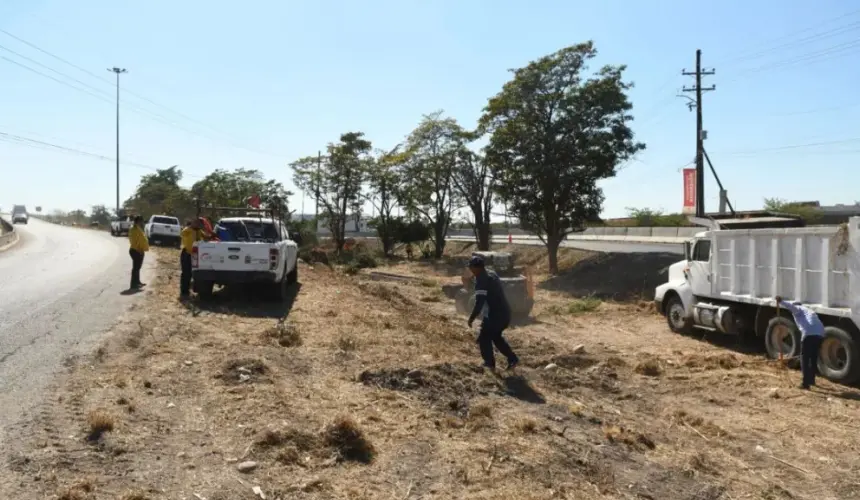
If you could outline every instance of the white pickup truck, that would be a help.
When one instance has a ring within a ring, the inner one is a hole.
[[[775,307],[775,297],[780,296],[790,302],[799,301],[816,312],[826,327],[819,360],[819,372],[835,382],[852,383],[860,380],[860,240],[860,217],[853,217],[843,226],[817,226],[790,228],[735,229],[713,229],[699,233],[686,246],[686,259],[669,266],[669,281],[655,288],[655,302],[673,331],[684,332],[694,327],[730,334],[753,334],[762,338],[770,358],[791,358],[800,355],[800,334],[789,313]]]
[[[164,215],[153,215],[146,224],[144,230],[146,236],[150,243],[168,244],[177,245],[180,243],[180,237],[181,229],[179,220],[175,217]]]
[[[127,235],[129,231],[133,224],[133,217],[129,216],[125,216],[123,217],[115,218],[111,221],[110,226],[110,232],[112,236],[118,236]]]
[[[275,296],[280,300],[285,300],[290,294],[289,286],[298,282],[298,246],[290,237],[286,225],[271,218],[237,217],[220,219],[217,226],[231,235],[228,241],[201,241],[195,243],[192,253],[193,290],[204,299],[212,295],[214,285],[237,285],[254,284],[270,287]]]

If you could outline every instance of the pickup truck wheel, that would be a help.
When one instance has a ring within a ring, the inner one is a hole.
[[[289,282],[288,275],[285,275],[276,285],[276,291],[275,298],[280,302],[285,302],[288,297],[290,292],[289,287]]]
[[[665,307],[665,314],[670,330],[676,333],[689,333],[692,329],[692,321],[686,317],[686,312],[683,303],[679,297],[673,294],[669,299]]]
[[[298,282],[298,262],[296,262],[294,269],[289,273],[287,274],[286,279],[288,285],[290,285],[294,284]]]
[[[856,341],[850,334],[841,328],[829,326],[825,328],[825,335],[821,345],[818,363],[819,374],[835,382],[850,384],[856,382],[860,376],[860,355]]]
[[[210,299],[213,295],[214,286],[214,282],[210,281],[203,281],[195,280],[193,285],[195,291],[201,299]]]
[[[765,346],[768,356],[772,359],[780,359],[780,353],[783,358],[792,358],[800,355],[801,343],[801,335],[794,323],[786,317],[777,316],[771,319],[768,324],[765,334]]]

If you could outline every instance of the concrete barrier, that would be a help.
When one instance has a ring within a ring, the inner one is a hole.
[[[628,227],[627,230],[626,236],[632,238],[637,237],[641,238],[642,237],[651,237],[652,233],[652,228],[648,227]]]
[[[14,228],[14,226],[1,217],[0,220],[0,250],[3,250],[17,242],[18,238],[18,235]]]
[[[679,228],[675,227],[652,227],[651,230],[651,237],[670,238],[675,238],[679,236]]]

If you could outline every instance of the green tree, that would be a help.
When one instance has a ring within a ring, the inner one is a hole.
[[[77,209],[69,212],[67,216],[69,222],[72,222],[79,225],[83,225],[88,223],[88,219],[86,211],[81,209]]]
[[[489,251],[492,237],[491,220],[491,212],[493,200],[494,179],[490,172],[488,163],[484,160],[483,156],[463,147],[458,155],[456,166],[453,172],[453,182],[456,189],[463,201],[472,212],[471,226],[475,234],[478,250]]]
[[[95,222],[102,226],[109,226],[111,219],[111,212],[103,205],[95,205],[91,207],[90,222]]]
[[[401,146],[399,145],[390,151],[386,152],[377,152],[377,158],[368,164],[367,181],[370,190],[367,197],[378,215],[371,221],[371,225],[375,228],[383,247],[383,251],[386,256],[390,256],[396,243],[397,229],[393,212],[396,206],[397,189],[400,183],[398,172],[399,168],[408,160],[408,155],[401,152]]]
[[[628,217],[633,219],[635,226],[646,227],[671,227],[684,226],[688,224],[687,218],[682,214],[664,214],[663,211],[646,208],[637,208],[627,207]]]
[[[124,213],[140,215],[146,217],[156,214],[168,214],[186,218],[193,214],[193,205],[190,195],[179,184],[183,177],[183,172],[175,165],[166,169],[159,169],[153,174],[144,175],[140,181],[134,195],[124,202]]]
[[[798,216],[808,223],[813,223],[819,220],[823,216],[822,212],[819,208],[795,202],[789,202],[785,200],[777,198],[764,198],[764,209],[771,212],[781,213],[785,214]]]
[[[587,74],[589,61],[598,55],[591,41],[560,50],[513,71],[513,78],[488,102],[480,122],[481,128],[491,134],[485,153],[498,184],[497,191],[524,225],[533,228],[547,247],[550,273],[558,273],[557,250],[567,233],[599,217],[604,196],[596,181],[614,176],[618,165],[645,147],[635,141],[629,123],[632,119],[628,112],[633,108],[626,95],[632,84],[622,80],[624,66],[605,66],[591,74]]]
[[[198,198],[207,205],[234,208],[243,208],[248,206],[246,200],[253,195],[259,195],[262,207],[277,209],[285,220],[289,220],[290,214],[288,207],[288,199],[293,193],[287,191],[281,183],[274,180],[267,180],[259,170],[239,168],[232,171],[220,169],[214,171],[193,185],[190,190],[194,197]]]
[[[304,157],[292,163],[295,184],[306,193],[314,197],[322,208],[321,217],[331,232],[338,254],[342,251],[345,241],[346,224],[349,216],[348,211],[361,201],[362,195],[362,185],[365,179],[369,164],[372,160],[370,154],[372,146],[371,142],[365,139],[363,132],[349,132],[341,135],[339,143],[327,145],[327,154],[318,162],[318,157]]]
[[[453,118],[444,118],[440,110],[425,117],[407,139],[407,148],[411,158],[401,167],[401,178],[400,193],[398,197],[409,213],[417,214],[429,221],[432,227],[436,258],[441,258],[444,251],[446,234],[452,221],[452,215],[460,203],[459,196],[454,184],[454,172],[464,146],[464,131]]]

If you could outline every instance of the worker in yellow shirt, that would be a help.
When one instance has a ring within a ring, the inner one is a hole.
[[[142,217],[138,215],[134,217],[133,224],[128,233],[129,241],[130,245],[129,254],[132,260],[131,284],[130,289],[136,290],[146,285],[140,281],[140,273],[143,263],[145,254],[149,249],[149,243],[143,229],[144,222]]]
[[[192,278],[192,259],[191,257],[194,243],[204,239],[204,233],[201,228],[202,224],[200,219],[193,219],[187,223],[186,227],[180,232],[181,240],[181,247],[180,262],[181,268],[180,291],[180,299],[187,299],[190,295],[190,289]]]

